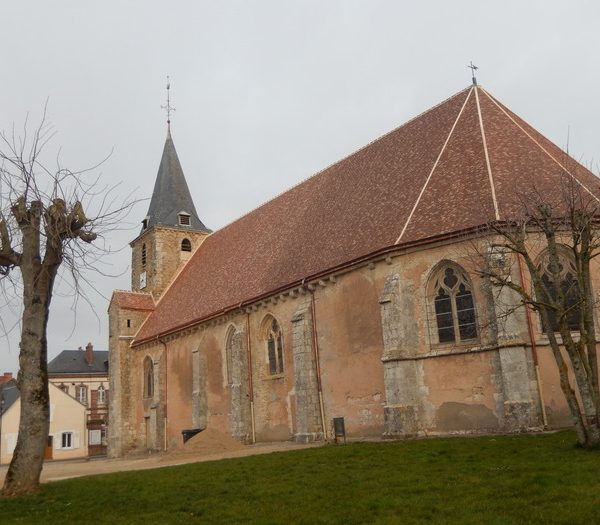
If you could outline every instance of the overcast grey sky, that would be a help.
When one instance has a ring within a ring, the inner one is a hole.
[[[172,118],[173,138],[200,217],[206,225],[215,230],[470,84],[469,60],[479,65],[479,83],[558,145],[565,146],[568,134],[571,154],[588,164],[599,160],[600,72],[597,63],[600,46],[600,2],[588,1],[318,1],[59,1],[2,0],[0,40],[0,130],[22,123],[27,114],[36,122],[48,97],[48,116],[57,133],[53,143],[62,148],[63,164],[73,169],[91,166],[114,150],[100,170],[108,183],[122,182],[122,192],[135,190],[138,197],[150,197],[165,138],[165,76],[170,74],[172,103],[177,108]],[[129,288],[129,248],[109,258],[110,272],[125,274],[115,279],[90,276],[102,294],[91,294],[96,312],[79,303],[76,324],[68,298],[55,297],[49,325],[49,356],[93,342],[97,349],[107,349],[107,305],[113,288]],[[18,329],[0,341],[0,371],[17,371]],[[138,230],[118,233],[108,240],[113,248],[126,247]],[[130,221],[138,223],[146,214],[147,202],[134,208]],[[0,304],[3,322],[10,323],[9,314]]]

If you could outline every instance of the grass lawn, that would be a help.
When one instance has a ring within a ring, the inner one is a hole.
[[[169,524],[182,523],[344,523],[546,523],[600,523],[600,451],[589,452],[574,447],[574,433],[562,432],[557,434],[438,439],[396,442],[350,444],[149,470],[80,478],[46,484],[38,496],[0,501],[0,523],[83,523]]]

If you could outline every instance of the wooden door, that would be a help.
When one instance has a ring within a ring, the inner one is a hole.
[[[44,460],[52,460],[53,458],[53,436],[49,435],[47,439],[47,444],[44,453]]]

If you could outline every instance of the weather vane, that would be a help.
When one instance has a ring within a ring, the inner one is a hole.
[[[169,132],[170,130],[170,122],[171,112],[175,111],[175,108],[170,105],[170,79],[168,75],[167,76],[167,83],[166,87],[167,91],[167,101],[166,105],[162,106],[161,107],[161,108],[166,110],[167,116],[167,121]]]
[[[477,81],[476,79],[475,72],[478,68],[478,66],[474,65],[471,60],[470,63],[470,65],[466,66],[471,69],[472,73],[472,79],[473,85],[477,85]]]

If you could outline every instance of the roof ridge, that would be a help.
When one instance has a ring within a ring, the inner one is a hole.
[[[119,289],[115,289],[114,291],[113,289],[113,294],[119,292],[121,292],[131,294],[135,294],[144,295],[152,297],[152,294],[148,292],[144,292],[127,290]]]
[[[271,198],[258,205],[214,231],[208,236],[211,236],[227,228],[278,198],[284,194],[289,192],[308,181],[316,177],[336,165],[357,154],[371,145],[401,129],[425,115],[433,111],[450,100],[458,96],[462,93],[470,90],[474,87],[470,84],[468,87],[461,90],[448,97],[437,104],[411,118],[395,128],[375,138],[366,144],[354,150],[345,156],[329,164],[325,167],[298,182],[292,186],[280,192]]]
[[[428,184],[432,177],[451,137],[469,100],[474,87],[472,85],[462,105],[443,145],[421,190],[414,204],[402,230],[394,244],[399,244],[411,220],[426,189]]]
[[[492,172],[489,155],[482,114],[478,93],[477,86],[475,86],[475,94],[478,116],[484,151],[489,180],[491,189],[491,193],[495,214],[495,219],[500,221],[500,216],[496,194],[493,175]]]
[[[589,188],[574,175],[557,159],[525,129],[507,112],[503,105],[484,89],[482,87],[482,92],[486,95],[493,104],[498,107],[503,114],[516,126],[549,158],[555,163],[589,194],[597,201],[600,202],[600,200]],[[544,138],[554,145],[554,143],[545,137]],[[562,150],[557,144],[556,147]],[[564,153],[568,156],[567,152]]]
[[[59,354],[52,359],[54,359],[60,355],[61,353],[68,352],[85,352],[85,349],[81,348],[82,349],[79,348],[75,349],[65,349],[61,350]],[[98,352],[108,352],[108,350],[99,350],[95,348],[93,350],[94,354]]]

